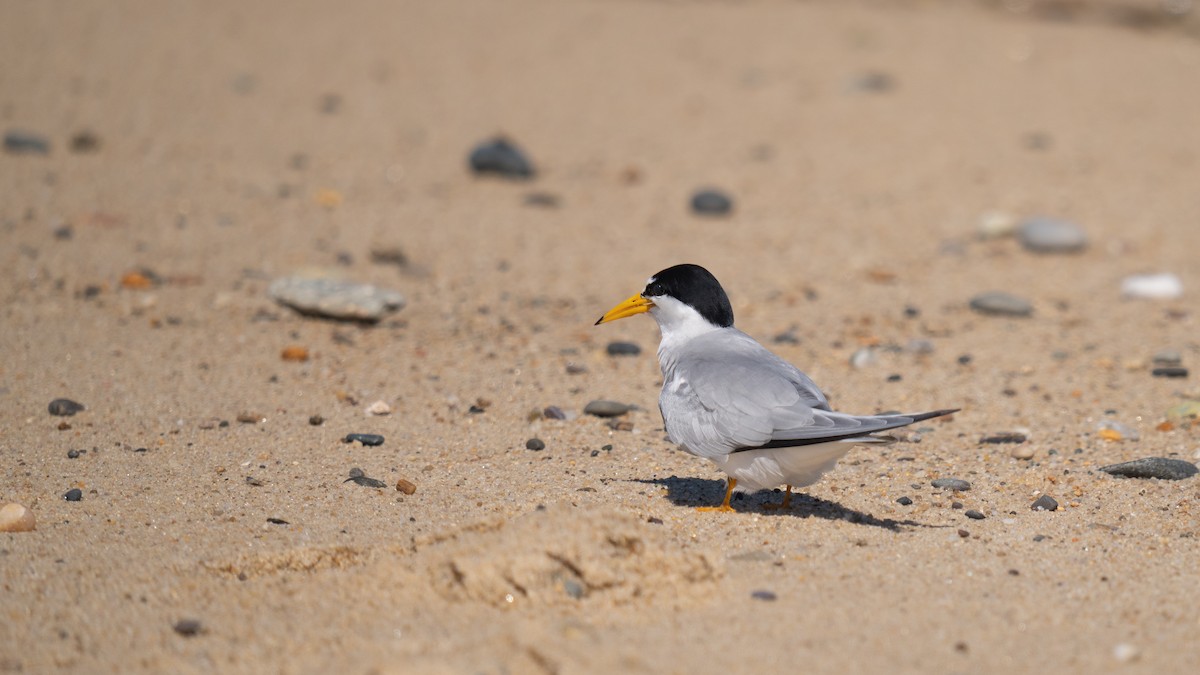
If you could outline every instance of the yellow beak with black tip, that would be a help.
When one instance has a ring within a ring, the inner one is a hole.
[[[640,294],[636,294],[614,307],[601,317],[594,325],[597,325],[608,322],[647,312],[655,304],[649,299],[644,297]]]

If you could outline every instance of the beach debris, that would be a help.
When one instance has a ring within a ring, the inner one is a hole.
[[[1055,511],[1058,507],[1058,502],[1051,496],[1044,494],[1036,499],[1031,505],[1031,510],[1038,511]]]
[[[854,352],[849,360],[849,364],[856,369],[861,369],[876,365],[880,362],[875,350],[869,347],[862,347]]]
[[[307,348],[297,345],[290,345],[281,350],[281,356],[282,360],[290,362],[305,362],[309,360],[309,352]]]
[[[21,532],[32,531],[36,529],[36,518],[29,509],[18,503],[6,503],[0,510],[0,532]]]
[[[1165,480],[1180,480],[1192,477],[1200,471],[1195,465],[1184,460],[1158,457],[1147,457],[1129,461],[1100,467],[1100,471],[1116,476],[1128,478],[1153,478]]]
[[[66,501],[77,502],[82,500],[82,490],[78,488],[73,488],[64,493],[63,498]]]
[[[366,415],[383,416],[391,414],[392,410],[391,406],[382,400],[377,400],[365,408]]]
[[[396,485],[396,490],[405,494],[406,495],[411,495],[415,493],[417,488],[416,484],[404,478],[398,478]]]
[[[384,481],[367,477],[362,469],[356,467],[349,470],[349,478],[342,482],[353,482],[361,486],[373,488],[384,488],[387,486]]]
[[[988,211],[980,216],[976,230],[980,239],[995,239],[1012,236],[1015,232],[1017,227],[1017,220],[1011,213],[1000,211]]]
[[[67,398],[58,398],[51,401],[48,406],[48,413],[54,416],[73,416],[77,413],[86,410],[86,407],[82,404]]]
[[[536,172],[532,164],[523,152],[506,138],[499,137],[480,143],[473,148],[469,157],[469,164],[472,171],[477,174],[493,174],[512,179],[529,179],[534,177]]]
[[[14,154],[38,154],[45,155],[50,153],[50,141],[45,137],[37,133],[16,129],[5,131],[3,143],[5,151]]]
[[[388,314],[404,307],[407,302],[402,294],[370,285],[326,278],[298,276],[277,278],[268,289],[268,295],[278,302],[304,315],[347,321],[376,322]]]
[[[614,417],[626,414],[632,409],[632,405],[609,400],[593,400],[586,405],[584,409],[584,413],[600,417]]]
[[[642,350],[640,346],[632,342],[616,341],[612,341],[606,347],[606,353],[610,356],[636,356],[640,354]]]
[[[239,423],[248,424],[258,424],[266,421],[266,416],[255,412],[242,412],[237,415],[236,419]]]
[[[185,637],[193,637],[201,634],[205,630],[203,624],[199,619],[189,618],[177,620],[172,626],[172,629],[178,634]]]
[[[1176,275],[1168,273],[1152,274],[1131,275],[1121,281],[1121,295],[1128,298],[1147,299],[1174,299],[1180,297],[1183,292],[1182,282]]]
[[[1028,300],[1002,291],[990,291],[976,295],[968,302],[971,309],[982,314],[996,316],[1028,317],[1033,313],[1033,306]]]
[[[751,593],[751,598],[757,600],[768,602],[775,602],[778,598],[776,593],[770,590],[760,589],[761,590],[756,590]]]
[[[693,194],[690,202],[691,210],[698,215],[711,216],[722,216],[727,215],[733,210],[733,200],[722,191],[710,188],[700,190]]]
[[[545,407],[542,412],[542,416],[547,419],[564,420],[568,420],[568,415],[564,410],[557,406],[552,406]]]
[[[1104,440],[1113,441],[1121,441],[1123,440],[1136,441],[1140,440],[1140,433],[1134,428],[1121,422],[1114,420],[1104,420],[1097,427],[1099,434]]]
[[[384,436],[376,434],[362,433],[348,433],[343,439],[344,443],[358,442],[364,446],[378,446],[383,444],[385,440]]]
[[[1088,244],[1087,235],[1080,226],[1072,222],[1043,216],[1037,216],[1026,219],[1018,226],[1017,235],[1024,248],[1037,253],[1074,253],[1084,250]]]
[[[939,478],[931,482],[932,487],[955,491],[966,491],[971,489],[971,485],[968,481],[956,478]]]
[[[1027,439],[1025,434],[1017,432],[999,432],[991,435],[982,437],[979,442],[982,444],[1019,444],[1024,443]]]

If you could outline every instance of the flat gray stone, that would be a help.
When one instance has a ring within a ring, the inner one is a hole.
[[[1023,317],[1030,316],[1033,312],[1033,305],[1027,300],[1011,294],[999,291],[991,291],[974,296],[969,303],[972,310],[986,315]]]
[[[268,294],[278,302],[303,314],[340,320],[374,322],[406,305],[406,300],[402,294],[371,285],[324,278],[315,278],[300,276],[291,276],[275,280],[268,289]]]
[[[1192,477],[1200,471],[1194,464],[1183,460],[1155,457],[1149,457],[1101,467],[1100,471],[1113,475],[1129,478],[1154,478],[1166,480],[1180,480]]]
[[[604,400],[592,400],[584,409],[584,413],[600,417],[614,417],[626,414],[633,408],[630,405],[614,401]]]
[[[1018,228],[1018,237],[1022,245],[1028,250],[1040,253],[1074,253],[1084,250],[1088,244],[1087,235],[1080,226],[1072,222],[1046,217],[1032,217],[1022,222]]]
[[[940,478],[932,481],[931,485],[936,488],[958,491],[965,491],[971,489],[971,484],[967,481],[955,478]]]

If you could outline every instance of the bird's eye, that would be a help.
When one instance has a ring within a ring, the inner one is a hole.
[[[665,291],[661,283],[656,282],[648,285],[645,289],[642,294],[645,297],[659,297],[665,295]]]

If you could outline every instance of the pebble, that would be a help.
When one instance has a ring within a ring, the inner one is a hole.
[[[768,590],[756,590],[751,593],[751,597],[756,600],[771,602],[775,601],[779,598],[775,592]]]
[[[1022,245],[1028,250],[1040,253],[1074,253],[1084,250],[1087,246],[1087,236],[1080,226],[1072,222],[1046,217],[1032,217],[1022,222],[1018,227],[1018,237]]]
[[[1023,443],[1028,439],[1023,433],[1013,432],[1001,432],[980,438],[980,444],[1018,444]]]
[[[1165,350],[1157,352],[1153,355],[1152,360],[1153,365],[1157,367],[1175,367],[1182,366],[1182,356],[1178,351],[1170,350]]]
[[[82,452],[78,450],[72,449],[67,452],[67,457],[70,459],[75,459],[79,457]]]
[[[977,233],[981,239],[994,239],[1012,236],[1016,232],[1017,220],[1011,213],[999,211],[990,211],[981,215],[977,225]]]
[[[1058,507],[1058,502],[1053,498],[1048,495],[1043,494],[1033,502],[1030,508],[1035,511],[1055,511]]]
[[[94,152],[98,150],[101,144],[100,138],[96,134],[89,130],[82,130],[73,134],[70,140],[69,147],[72,152],[81,154]]]
[[[343,443],[351,443],[356,441],[365,446],[378,446],[383,444],[385,440],[384,436],[376,434],[358,433],[349,433],[343,439]]]
[[[1192,477],[1200,471],[1194,464],[1183,460],[1157,457],[1149,457],[1101,467],[1099,470],[1112,475],[1130,478],[1154,478],[1166,480],[1180,480]]]
[[[36,527],[36,520],[32,512],[22,505],[15,503],[6,503],[0,510],[0,532],[20,532],[33,531]]]
[[[985,515],[981,512],[977,510],[973,509],[969,509],[964,512],[964,515],[970,519],[979,520],[985,519]]]
[[[1149,299],[1174,299],[1180,297],[1184,291],[1181,280],[1173,274],[1167,273],[1157,274],[1131,275],[1121,281],[1121,295],[1128,298]]]
[[[1152,369],[1151,373],[1153,377],[1176,378],[1184,378],[1188,377],[1189,372],[1187,368],[1175,366],[1169,367],[1157,367]]]
[[[535,438],[531,438],[526,441],[525,445],[526,449],[534,451],[540,451],[545,449],[545,443],[541,439]]]
[[[584,413],[600,417],[614,417],[626,414],[633,408],[630,405],[614,401],[604,400],[593,400],[586,405],[584,409]]]
[[[365,474],[360,468],[352,468],[349,472],[349,478],[342,482],[354,482],[361,486],[375,488],[384,488],[387,486],[385,482],[380,480],[368,477]]]
[[[876,365],[879,361],[876,351],[868,347],[864,347],[857,350],[853,353],[849,361],[850,364],[853,368],[860,369]]]
[[[1130,426],[1121,422],[1113,420],[1104,420],[1096,427],[1103,439],[1116,441],[1123,440],[1136,441],[1140,440],[1140,434],[1137,430]]]
[[[182,619],[173,624],[172,628],[178,634],[187,637],[193,637],[205,631],[202,622],[197,619],[192,619]]]
[[[4,136],[4,148],[6,152],[17,154],[50,154],[50,142],[43,136],[30,132],[19,130],[8,130]]]
[[[912,504],[913,500],[906,496],[902,496],[895,501],[902,506],[907,506]]]
[[[308,419],[308,423],[313,426],[322,426],[325,420],[322,415],[311,415]]]
[[[406,495],[411,495],[415,493],[417,488],[416,484],[404,478],[397,479],[396,490],[405,494]]]
[[[381,416],[388,415],[392,412],[392,408],[387,403],[382,400],[377,400],[369,405],[365,410],[366,414],[370,415]]]
[[[469,157],[470,169],[477,174],[484,174],[493,173],[507,178],[520,179],[528,179],[534,177],[535,171],[532,165],[523,152],[505,138],[500,137],[480,143],[473,148]]]
[[[331,279],[299,276],[277,278],[268,289],[268,295],[278,302],[302,314],[339,320],[374,322],[379,320],[389,313],[403,308],[406,303],[404,296],[397,292],[379,288],[375,286]]]
[[[609,343],[606,348],[606,351],[609,356],[636,356],[640,354],[642,350],[640,346],[631,342],[614,341]]]
[[[77,488],[73,488],[65,492],[63,496],[64,500],[74,502],[81,501],[83,493],[81,489]]]
[[[979,294],[970,299],[970,304],[971,309],[982,314],[997,316],[1017,316],[1021,317],[1030,316],[1033,312],[1033,305],[1027,300],[1008,293],[997,291],[992,291]]]
[[[1033,458],[1036,451],[1032,446],[1024,445],[1016,447],[1011,451],[1010,456],[1015,459],[1022,460],[1028,460]]]
[[[955,478],[941,478],[932,480],[931,485],[936,488],[946,489],[956,491],[963,491],[970,490],[971,484],[967,481]]]
[[[567,415],[562,409],[557,406],[548,406],[543,410],[542,414],[546,419],[565,420],[567,419]]]
[[[690,204],[693,212],[700,215],[711,216],[722,216],[727,215],[733,210],[733,202],[731,198],[722,192],[714,189],[704,189],[698,191],[692,196]]]
[[[1126,643],[1119,643],[1113,647],[1113,658],[1119,662],[1124,663],[1128,663],[1137,660],[1140,655],[1140,651],[1136,646]]]
[[[895,85],[895,81],[892,75],[888,73],[880,71],[866,71],[852,76],[847,83],[847,89],[852,92],[881,93],[891,90]]]
[[[309,353],[306,347],[296,345],[291,345],[284,348],[281,352],[281,356],[282,360],[292,362],[305,362],[309,360]]]
[[[553,193],[539,191],[528,193],[523,197],[522,202],[524,205],[544,208],[558,208],[562,202],[559,196]]]
[[[50,402],[48,406],[49,413],[54,416],[72,416],[79,412],[86,410],[84,405],[69,399],[63,398],[58,398]]]

